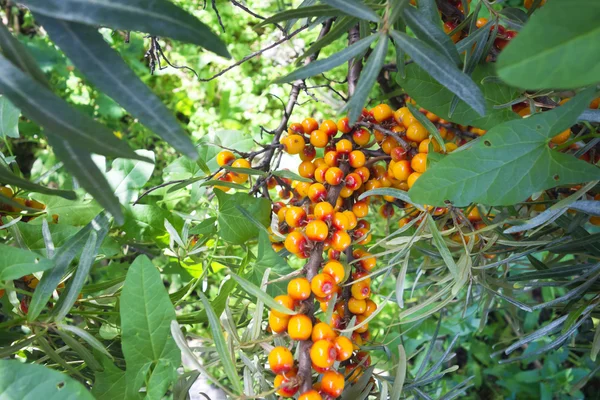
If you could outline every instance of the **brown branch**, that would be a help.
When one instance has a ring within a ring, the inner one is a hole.
[[[351,97],[354,93],[360,74],[362,70],[362,58],[356,58],[348,61],[348,97]],[[348,46],[349,46],[357,42],[360,38],[359,24],[357,24],[351,28],[348,33]]]

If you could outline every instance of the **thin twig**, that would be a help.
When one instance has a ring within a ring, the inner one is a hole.
[[[225,32],[225,27],[223,23],[219,12],[216,6],[216,0],[211,0],[211,4],[213,9],[214,10],[218,20],[219,24],[221,27],[223,32]]]
[[[267,19],[266,18],[254,12],[244,5],[235,0],[231,0],[231,3],[235,6],[241,9],[252,16],[259,19],[263,20]],[[281,31],[285,33],[285,29],[280,25],[278,23],[274,23],[275,26]]]

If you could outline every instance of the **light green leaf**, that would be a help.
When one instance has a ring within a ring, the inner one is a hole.
[[[268,226],[270,222],[271,210],[269,200],[261,198],[256,198],[244,193],[236,193],[231,196],[220,190],[216,189],[214,191],[219,202],[218,224],[221,237],[228,242],[239,245],[257,237],[259,229],[240,212],[237,207],[242,207],[264,226]]]
[[[40,194],[34,194],[30,197],[42,203],[46,206],[45,211],[48,217],[50,221],[53,215],[58,215],[59,219],[59,223],[74,226],[82,226],[90,222],[102,209],[94,200],[86,197],[84,190],[78,190],[79,195],[76,200],[69,200],[50,195]]]
[[[600,82],[600,11],[600,2],[584,0],[553,0],[533,14],[529,21],[498,58],[497,67],[498,75],[508,84],[527,89],[570,89]]]
[[[507,122],[492,129],[472,146],[466,150],[448,155],[421,176],[408,193],[414,201],[442,207],[447,199],[457,206],[465,206],[473,202],[489,205],[510,205],[522,201],[530,195],[559,185],[574,184],[600,179],[600,169],[575,157],[552,150],[548,145],[551,138],[574,124],[581,112],[595,95],[594,90],[587,90],[562,106],[547,112],[538,114],[526,119]]]
[[[35,272],[44,271],[54,267],[54,262],[43,257],[33,252],[9,246],[4,244],[0,244],[0,281],[15,280]]]
[[[257,286],[253,284],[247,280],[231,272],[231,277],[248,293],[259,299],[266,305],[270,308],[278,311],[284,314],[291,315],[295,315],[296,312],[285,307],[278,303],[270,296],[263,291]]]
[[[103,360],[104,371],[96,373],[94,384],[92,388],[92,393],[97,400],[126,400],[127,383],[125,370],[123,371],[115,366],[106,356]]]
[[[320,0],[324,3],[328,4],[328,5],[337,9],[343,13],[349,15],[353,16],[357,18],[366,20],[374,22],[379,22],[380,20],[379,16],[371,9],[360,0]]]
[[[45,367],[40,365],[25,363],[15,360],[0,360],[0,392],[3,398],[10,399],[34,399],[57,400],[94,400],[94,398],[86,389],[82,384],[65,374]]]
[[[401,343],[398,347],[399,360],[393,385],[390,397],[390,400],[399,400],[402,393],[402,391],[406,377],[407,363],[407,359],[405,349]]]
[[[72,191],[58,190],[50,189],[33,183],[25,179],[19,177],[7,168],[1,165],[0,166],[0,179],[3,183],[22,188],[29,191],[63,197],[63,198],[72,200],[76,198],[76,194]]]
[[[453,276],[455,280],[458,280],[458,268],[454,259],[450,251],[437,227],[437,225],[430,214],[427,214],[427,218],[429,230],[431,232],[434,246],[436,247],[449,270]]]
[[[124,159],[120,158],[113,161],[111,169],[106,175],[108,182],[113,189],[121,204],[127,204],[138,199],[137,193],[149,180],[154,170],[155,164],[137,160]],[[138,150],[135,152],[153,161],[155,157],[153,152],[148,150]]]
[[[130,30],[143,32],[155,36],[168,37],[178,40],[195,44],[224,57],[230,57],[225,45],[209,28],[197,19],[167,0],[155,0],[151,2],[144,0],[129,0],[125,2],[117,0],[24,0],[20,2],[27,6],[31,11],[54,18],[96,26],[106,26],[119,30]]]
[[[170,334],[170,322],[176,319],[175,311],[158,271],[149,259],[145,256],[139,256],[129,268],[121,296],[122,349],[125,357],[127,382],[138,382],[141,374],[151,366],[158,368],[160,375],[165,374],[169,377],[153,385],[148,384],[148,391],[152,390],[161,398],[178,376],[176,370],[181,363],[181,353]],[[140,388],[135,386],[127,389],[136,392]],[[152,382],[152,376],[148,379]]]
[[[259,230],[259,236],[256,262],[249,264],[250,271],[247,277],[249,281],[258,286],[260,285],[266,269],[270,268],[273,273],[277,276],[284,276],[292,271],[285,260],[273,250],[272,246],[267,233],[265,230]],[[285,294],[286,290],[286,282],[271,283],[267,287],[267,293],[274,297],[280,294]]]
[[[6,97],[0,95],[0,137],[4,136],[12,138],[18,138],[19,134],[18,123],[20,115],[20,110],[13,105]]]

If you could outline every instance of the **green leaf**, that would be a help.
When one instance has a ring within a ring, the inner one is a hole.
[[[258,26],[259,27],[269,24],[295,19],[326,16],[325,17],[338,15],[339,11],[334,8],[327,5],[315,5],[313,6],[299,7],[295,9],[285,10],[270,17],[261,22]]]
[[[139,158],[127,144],[119,139],[107,128],[86,115],[78,111],[48,89],[25,74],[0,54],[0,68],[3,72],[0,76],[0,92],[8,97],[14,105],[18,107],[29,118],[46,129],[46,134],[55,135],[69,141],[70,145],[77,146],[101,155],[129,158]],[[30,95],[35,92],[35,96]]]
[[[244,193],[236,193],[231,196],[220,190],[216,189],[214,191],[219,202],[219,207],[218,222],[220,235],[227,242],[240,245],[245,243],[249,240],[254,239],[258,236],[259,229],[237,209],[237,205],[243,208],[265,226],[269,226],[271,213],[270,202],[266,199],[252,197]]]
[[[215,314],[209,301],[202,292],[198,292],[207,314],[214,343],[222,366],[232,385],[237,393],[242,393],[243,391],[242,385],[240,380],[231,354],[229,351],[223,335],[223,329],[220,323],[219,316]]]
[[[431,232],[434,246],[439,252],[444,262],[448,268],[455,280],[458,281],[459,277],[459,271],[456,263],[437,226],[431,215],[432,214],[427,214],[427,218],[429,230]]]
[[[113,189],[121,204],[127,204],[137,200],[137,192],[148,182],[151,177],[155,167],[153,163],[149,163],[144,161],[125,159],[120,158],[113,161],[111,169],[106,175],[109,184]],[[153,152],[148,150],[137,150],[136,153],[153,161],[155,157]]]
[[[20,2],[28,7],[31,11],[50,17],[95,26],[106,26],[118,30],[130,30],[143,32],[155,36],[166,37],[198,45],[221,56],[230,58],[230,55],[222,41],[204,24],[169,1],[165,0],[155,0],[151,2],[144,0],[129,0],[125,2],[118,0],[24,0]]]
[[[333,26],[329,32],[324,36],[316,41],[297,59],[296,64],[300,63],[303,59],[319,51],[323,48],[332,43],[343,35],[347,33],[350,28],[357,23],[356,18],[348,16],[344,16],[336,20],[335,24]]]
[[[409,0],[393,0],[388,3],[390,8],[388,20],[388,25],[394,25],[399,19],[401,17],[404,10],[409,4]]]
[[[231,272],[231,276],[246,292],[259,299],[266,305],[270,308],[278,311],[284,314],[291,315],[295,315],[296,312],[285,307],[275,301],[272,297],[267,294],[257,286],[253,284],[247,280]]]
[[[0,24],[0,49],[2,49],[4,56],[25,73],[32,77],[39,83],[49,88],[49,85],[45,75],[36,62],[34,58],[24,45],[12,35],[4,24]]]
[[[371,43],[381,36],[378,35],[371,35],[362,39],[327,58],[313,62],[283,77],[277,79],[272,83],[288,83],[300,79],[305,79],[315,75],[317,75],[330,70],[340,65],[357,56],[370,47]]]
[[[359,197],[359,201],[370,196],[391,196],[395,198],[399,199],[410,204],[422,211],[426,210],[422,206],[413,202],[407,192],[396,188],[376,188],[378,189],[373,189],[363,193]]]
[[[103,360],[104,371],[96,373],[94,384],[92,387],[92,393],[96,400],[126,400],[127,381],[125,372],[118,368],[106,357]]]
[[[465,150],[448,155],[421,176],[410,190],[409,195],[416,202],[438,206],[444,205],[446,200],[453,202],[455,206],[465,206],[473,202],[489,205],[511,205],[523,200],[532,194],[560,185],[580,183],[600,179],[600,169],[572,156],[552,150],[548,145],[551,138],[574,124],[581,112],[595,95],[594,89],[583,92],[562,106],[547,112],[537,114],[527,119],[506,122],[490,130],[472,146]]]
[[[138,256],[129,268],[121,296],[121,305],[120,309],[122,329],[122,347],[126,365],[126,377],[128,382],[136,382],[133,386],[127,389],[137,393],[139,388],[138,383],[142,383],[144,379],[149,379],[147,390],[153,393],[153,398],[161,398],[177,378],[176,368],[181,364],[181,353],[170,334],[170,322],[176,319],[175,311],[164,286],[159,272],[149,259],[145,256]],[[146,378],[145,374],[150,366],[153,366],[152,376]],[[157,376],[164,377],[162,381],[156,382]]]
[[[402,391],[406,377],[407,365],[407,358],[405,350],[401,343],[398,348],[399,359],[395,377],[390,397],[390,400],[399,400],[402,393]]]
[[[45,367],[40,365],[25,363],[15,360],[0,360],[0,392],[3,398],[10,399],[35,399],[56,400],[72,399],[83,400],[94,400],[94,398],[83,385],[65,374]]]
[[[416,37],[426,43],[453,62],[457,66],[461,65],[462,61],[454,43],[450,37],[443,30],[440,25],[432,21],[425,11],[411,7],[404,8],[404,18],[406,23],[414,33]]]
[[[445,142],[441,135],[434,124],[414,106],[409,103],[405,103],[411,112],[414,117],[421,123],[433,137],[440,146],[444,152],[446,151]]]
[[[18,138],[19,134],[18,123],[20,115],[20,110],[13,105],[6,97],[0,95],[0,137],[4,136],[12,138]]]
[[[366,20],[374,22],[379,22],[380,20],[379,16],[370,8],[361,1],[359,0],[320,0],[324,3],[328,4],[328,5],[337,9],[343,13],[349,15],[353,16],[357,18]]]
[[[346,107],[349,111],[348,115],[351,124],[354,124],[358,119],[362,112],[363,108],[372,89],[383,66],[388,47],[388,37],[384,35],[379,35],[379,40],[373,52],[369,57],[356,86],[355,91],[348,103]]]
[[[34,192],[47,194],[55,196],[59,196],[70,200],[76,199],[76,195],[74,191],[56,190],[47,188],[33,183],[25,179],[19,177],[7,168],[1,165],[0,166],[0,179],[3,183],[22,188],[29,191]]]
[[[90,351],[82,344],[79,341],[68,334],[60,330],[56,330],[58,334],[68,347],[75,351],[84,363],[85,362],[86,366],[93,370],[94,372],[101,371],[102,367],[98,361],[94,357]]]
[[[58,215],[59,219],[59,223],[74,226],[82,226],[88,223],[96,217],[102,209],[97,203],[88,197],[87,199],[83,190],[76,191],[79,195],[76,200],[69,200],[50,195],[40,194],[34,194],[30,197],[42,203],[47,207],[44,209],[50,221],[53,215]]]
[[[4,281],[15,280],[35,272],[44,271],[54,267],[54,262],[30,251],[21,249],[3,244],[0,244],[0,281]]]
[[[161,101],[137,76],[127,65],[118,53],[108,45],[96,28],[74,22],[39,16],[35,18],[40,22],[53,40],[69,58],[94,85],[116,101],[142,123],[182,153],[193,159],[199,157],[193,144],[173,115],[164,105]]]
[[[461,71],[444,56],[432,48],[420,41],[411,37],[404,33],[392,30],[390,33],[395,42],[396,47],[400,48],[406,52],[415,62],[425,70],[437,81],[461,99],[478,114],[483,117],[486,113],[486,106],[484,97],[479,87],[474,83],[472,79]],[[408,67],[407,69],[407,80],[408,78]]]
[[[276,171],[272,171],[272,175],[277,176],[282,178],[286,178],[301,182],[313,182],[310,178],[305,178],[291,171],[287,170],[278,170]]]
[[[249,281],[258,286],[260,285],[266,269],[270,268],[273,273],[277,276],[283,276],[293,271],[288,265],[284,258],[277,254],[273,249],[266,230],[260,230],[259,235],[257,254],[257,260],[249,265],[250,272],[247,277]],[[287,283],[283,282],[269,284],[267,287],[267,293],[274,297],[280,294],[285,294]]]
[[[124,219],[120,204],[105,176],[93,161],[89,151],[79,148],[74,148],[71,143],[60,138],[49,136],[48,141],[55,153],[63,162],[68,171],[78,180],[79,184],[115,218],[117,224],[121,225]]]
[[[158,243],[159,237],[164,235],[167,231],[164,227],[164,221],[167,217],[172,219],[172,215],[166,210],[155,205],[137,204],[125,207],[125,221],[121,228],[125,234],[123,238],[125,240],[141,243],[153,241]],[[173,224],[173,220],[169,221]]]
[[[527,24],[500,55],[496,66],[499,76],[508,84],[527,89],[541,89],[545,88],[562,89],[574,88],[600,82],[600,11],[600,2],[584,0],[554,0],[534,13]]]

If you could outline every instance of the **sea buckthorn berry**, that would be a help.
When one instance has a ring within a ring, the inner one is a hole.
[[[315,159],[316,153],[315,147],[311,145],[306,145],[301,153],[299,153],[300,159],[303,161],[311,161]]]
[[[325,200],[327,195],[327,191],[324,185],[320,183],[313,183],[309,188],[308,194],[308,198],[313,202],[320,202]]]
[[[336,151],[329,151],[325,153],[324,158],[326,164],[330,167],[337,167],[339,163],[339,156],[340,154]]]
[[[564,143],[568,140],[571,135],[571,130],[569,127],[568,129],[555,136],[551,139],[551,142],[559,145]]]
[[[316,181],[320,183],[324,183],[326,180],[326,173],[329,168],[330,167],[326,165],[322,165],[318,167],[317,167],[315,171],[314,172],[313,177]]]
[[[272,176],[270,177],[269,177],[267,181],[267,185],[268,189],[272,189],[276,187],[277,186],[277,182],[275,178]]]
[[[310,134],[311,133],[319,127],[318,123],[315,119],[311,118],[307,118],[302,121],[302,125],[304,129],[304,133],[306,134]]]
[[[595,226],[600,226],[600,217],[598,216],[591,216],[589,219],[589,223]]]
[[[322,400],[322,397],[320,393],[316,390],[313,389],[303,393],[299,396],[298,400]]]
[[[390,203],[385,203],[380,207],[379,212],[380,216],[387,219],[393,217],[394,213],[394,208],[392,204]]]
[[[329,137],[326,133],[320,130],[314,130],[310,135],[310,144],[316,148],[324,148],[328,143],[330,138]]]
[[[358,219],[359,218],[363,218],[367,216],[368,212],[368,204],[365,200],[361,200],[356,202],[355,203],[352,207],[352,211]]]
[[[379,123],[387,120],[393,118],[394,114],[393,109],[392,111],[391,107],[386,104],[379,104],[372,109],[371,112],[375,120],[375,121]]]
[[[354,383],[358,380],[363,373],[363,367],[358,365],[354,363],[352,363],[345,366],[345,377],[346,375],[348,381]]]
[[[364,342],[360,334],[356,332],[352,332],[351,339],[353,343],[353,346],[354,350],[358,350],[364,343]]]
[[[245,183],[248,179],[248,175],[243,173],[234,172],[230,172],[231,176],[233,182],[240,184]],[[251,164],[248,160],[244,159],[236,159],[231,165],[232,167],[237,168],[244,168],[248,169],[251,168]]]
[[[525,0],[524,3],[524,7],[529,10],[533,5],[535,1],[536,0]],[[539,3],[539,7],[543,6],[546,2],[546,0],[542,0],[540,4]]]
[[[313,163],[316,167],[317,168],[321,166],[325,166],[327,165],[322,157],[318,157],[320,158],[315,158],[313,161]]]
[[[336,144],[336,151],[341,154],[348,154],[352,152],[352,150],[353,146],[351,141],[347,139],[340,139]]]
[[[281,140],[281,144],[284,146],[284,150],[288,153],[293,155],[298,154],[303,150],[305,146],[305,141],[302,135],[293,134],[295,135],[289,135]]]
[[[331,367],[334,363],[336,359],[337,355],[334,345],[331,341],[327,340],[319,340],[314,342],[310,350],[310,356],[312,363],[316,366],[320,368],[327,369]]]
[[[459,147],[454,143],[450,142],[445,144],[446,149],[446,153],[450,153],[457,149]]]
[[[338,336],[334,341],[334,345],[337,352],[337,356],[336,360],[341,362],[349,359],[352,355],[354,347],[352,342],[349,338],[342,336]]]
[[[308,194],[308,190],[311,184],[308,182],[300,182],[296,185],[295,190],[296,192],[301,199],[307,197]]]
[[[400,160],[393,165],[392,171],[394,178],[400,181],[406,181],[410,175],[413,171],[411,167],[411,162],[407,160]]]
[[[222,166],[227,165],[235,160],[236,158],[234,154],[230,151],[224,150],[217,154],[216,159],[219,166]]]
[[[287,212],[288,208],[284,206],[280,208],[278,208],[277,213],[278,220],[281,222],[284,222],[285,220],[285,215]]]
[[[488,131],[479,128],[471,128],[471,132],[477,134],[478,136],[482,136]]]
[[[342,264],[338,261],[333,260],[326,263],[323,269],[323,273],[327,274],[334,278],[335,283],[338,284],[344,280],[345,274],[345,270]]]
[[[352,128],[349,122],[349,118],[348,117],[344,117],[340,119],[339,119],[337,123],[337,129],[344,134],[345,134],[349,133],[352,129]]]
[[[292,370],[294,362],[292,354],[290,350],[281,346],[276,347],[269,353],[268,360],[270,368],[274,373],[279,374],[283,374],[288,372]]]
[[[363,299],[358,299],[351,297],[348,301],[348,308],[351,313],[359,315],[364,313],[366,309],[366,301]]]
[[[369,230],[371,228],[371,224],[366,220],[362,219],[357,222],[357,228],[365,228]],[[355,250],[358,251],[362,252],[362,250],[360,249]]]
[[[356,239],[358,244],[363,245],[369,244],[372,238],[372,237],[368,230],[364,228],[360,228],[362,229],[358,229],[354,230],[353,234],[355,239]]]
[[[340,252],[345,250],[351,243],[351,239],[348,233],[342,230],[335,231],[332,237],[331,246],[334,250],[340,251]]]
[[[316,219],[321,220],[329,220],[333,217],[334,213],[334,209],[332,205],[328,202],[323,201],[318,203],[314,206],[314,210],[313,212]]]
[[[427,154],[425,153],[418,153],[412,158],[411,163],[411,168],[416,172],[422,173],[426,171],[427,165]]]
[[[368,168],[363,166],[364,167],[356,168],[354,172],[358,174],[361,178],[363,183],[368,181],[370,177],[370,172]]]
[[[344,198],[348,198],[352,196],[354,192],[355,191],[351,189],[346,186],[343,186],[340,192],[340,197]]]
[[[364,128],[360,128],[353,132],[352,136],[355,143],[360,146],[364,146],[368,144],[369,143],[371,139],[371,135],[369,131]]]
[[[290,297],[295,300],[300,301],[305,300],[309,298],[311,293],[311,288],[310,283],[307,278],[299,277],[300,278],[295,278],[289,281],[287,287],[287,292]]]
[[[329,260],[339,260],[340,258],[341,253],[338,251],[333,249],[329,249],[327,253],[327,256]]]
[[[354,229],[357,225],[358,222],[356,217],[353,212],[349,210],[342,211],[344,212],[342,213],[348,218],[349,224],[348,230]]]
[[[370,295],[370,282],[367,280],[364,280],[353,283],[351,287],[351,291],[352,297],[353,297],[358,300],[363,300],[369,297]]]
[[[344,174],[342,170],[340,168],[336,167],[331,167],[326,171],[325,178],[326,182],[331,185],[334,186],[339,185],[342,181]]]
[[[347,215],[341,212],[336,212],[333,217],[332,222],[333,226],[338,229],[345,230],[349,229],[349,223]]]
[[[443,27],[444,31],[446,34],[450,34],[457,26],[458,25],[454,22],[452,21],[448,21],[444,23]],[[460,40],[461,36],[461,31],[458,31],[451,36],[451,40],[455,43],[456,43]]]
[[[398,124],[402,124],[406,128],[407,128],[414,123],[417,122],[416,118],[414,117],[408,108],[409,107],[403,107],[399,109],[394,113],[394,118]]]
[[[306,340],[310,338],[313,329],[311,318],[304,314],[293,315],[289,320],[288,329],[288,333],[291,339],[296,340]]]
[[[385,154],[390,154],[393,149],[399,146],[399,143],[393,137],[389,136],[388,137],[384,139],[380,146],[381,146],[381,148]]]
[[[415,142],[419,143],[427,138],[429,134],[425,127],[422,126],[419,122],[415,122],[408,127],[406,135],[407,139]]]
[[[303,258],[306,254],[307,239],[301,232],[293,231],[288,234],[284,242],[285,248],[291,253]]]
[[[433,148],[435,152],[439,152],[441,150],[441,146],[438,144],[436,140],[428,139],[424,139],[419,145],[418,149],[419,153],[428,153],[429,151],[429,144],[432,143]]]
[[[422,174],[417,172],[412,172],[414,173],[411,173],[407,180],[407,182],[409,189],[410,189]]]
[[[359,150],[355,150],[350,152],[348,159],[349,163],[352,168],[358,168],[363,167],[366,161],[366,157],[364,153]]]
[[[216,175],[215,174],[215,178],[220,181],[225,182],[232,182],[232,177],[229,173],[225,173],[222,171]],[[231,188],[227,186],[217,185],[215,185],[214,188],[221,190],[224,192],[228,192]],[[12,200],[23,205],[25,205],[25,199],[17,198],[15,198]],[[20,211],[21,209],[13,207],[13,211]]]
[[[325,297],[333,294],[336,290],[336,284],[334,278],[330,275],[323,273],[321,273],[314,276],[311,282],[311,287],[312,291],[316,296],[321,297]]]
[[[475,207],[472,207],[467,216],[467,219],[472,222],[478,222],[482,220],[479,210],[477,206],[473,206]]]
[[[304,128],[301,123],[293,123],[288,126],[288,134],[292,135],[293,134],[304,134]]]
[[[291,296],[287,295],[279,295],[274,298],[274,299],[277,303],[288,309],[293,310],[294,310],[295,306],[295,302],[293,298]],[[271,313],[279,317],[285,317],[289,318],[291,316],[290,315],[282,313],[274,309],[270,311],[272,312]]]
[[[343,300],[339,301],[338,301],[335,306],[335,312],[343,318],[345,316],[346,312],[345,301]]]
[[[316,167],[314,165],[311,161],[304,161],[299,165],[298,170],[298,174],[303,177],[306,178],[313,178],[314,176]]]
[[[371,255],[370,254],[365,252],[361,257],[362,258],[359,262],[360,266],[366,271],[368,272],[375,268],[376,264],[376,258],[374,257],[367,257]]]
[[[406,159],[407,151],[404,147],[400,146],[397,146],[391,150],[390,155],[391,156],[393,161],[396,162]]]
[[[282,200],[286,200],[290,199],[293,195],[291,191],[286,188],[283,188],[278,191],[278,195]]]
[[[476,22],[476,27],[479,28],[483,27],[484,26],[488,23],[488,19],[486,18],[478,18]]]
[[[331,327],[331,326],[323,322],[318,322],[320,323],[315,324],[313,328],[311,336],[311,340],[314,342],[321,340],[333,341],[337,336]]]
[[[288,225],[293,228],[299,227],[304,225],[306,221],[306,211],[301,207],[293,206],[288,208],[285,214],[285,220]]]
[[[299,388],[295,381],[293,383],[292,378],[295,378],[297,374],[297,370],[292,370],[285,374],[278,374],[275,378],[274,382],[274,386],[277,390],[277,394],[283,397],[292,397],[298,392]]]
[[[271,331],[275,333],[284,333],[287,329],[290,318],[289,316],[279,316],[272,312],[270,312],[268,321]]]
[[[365,324],[355,329],[356,331],[357,332],[362,334],[368,331],[368,323],[365,323]],[[363,314],[361,315],[357,315],[356,322],[357,325],[363,322],[367,317]]]
[[[365,300],[366,306],[365,310],[363,314],[365,317],[369,317],[371,315],[377,310],[377,306],[376,303],[369,299],[367,299]]]
[[[324,241],[328,238],[329,231],[328,227],[326,223],[320,220],[315,220],[309,222],[306,227],[305,233],[309,240],[320,242]]]
[[[386,137],[386,135],[382,132],[378,130],[374,130],[374,135],[375,139],[378,144],[381,144]]]
[[[319,129],[324,132],[330,137],[331,137],[335,136],[338,130],[337,125],[334,121],[330,120],[324,120],[319,128]]]
[[[340,396],[344,388],[345,382],[344,376],[338,372],[332,371],[327,371],[323,376],[321,380],[321,390],[325,393],[335,398]]]

